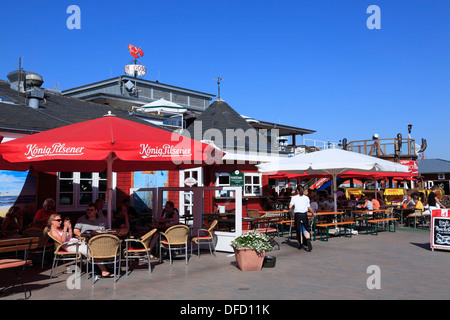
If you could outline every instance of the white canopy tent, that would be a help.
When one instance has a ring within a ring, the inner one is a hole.
[[[257,165],[260,172],[267,173],[285,172],[287,173],[304,174],[304,173],[313,175],[326,174],[332,176],[334,203],[334,211],[337,212],[336,185],[336,177],[340,174],[346,173],[351,171],[360,172],[397,172],[399,173],[408,172],[408,167],[400,164],[367,155],[339,149],[329,149],[305,154],[301,154],[288,158],[275,158],[274,161]]]
[[[187,109],[173,102],[165,100],[166,99],[161,98],[161,99],[155,101],[144,105],[139,107],[133,107],[134,110],[140,111],[148,113],[151,112],[155,112],[159,114],[161,113],[180,114],[184,113],[188,110]]]

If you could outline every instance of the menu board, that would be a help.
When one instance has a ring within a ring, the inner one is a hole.
[[[434,252],[434,249],[439,249],[450,250],[450,217],[448,213],[448,209],[438,209],[432,211],[431,227],[431,241],[430,239],[431,248]]]

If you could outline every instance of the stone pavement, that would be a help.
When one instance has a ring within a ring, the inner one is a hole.
[[[313,252],[299,251],[295,240],[289,241],[286,236],[280,249],[267,254],[277,257],[275,268],[264,268],[260,271],[242,272],[236,266],[234,256],[228,253],[217,252],[216,257],[209,255],[209,251],[203,251],[200,258],[194,253],[186,266],[183,257],[176,259],[171,267],[166,259],[162,264],[154,263],[153,273],[149,274],[145,264],[134,269],[128,278],[122,276],[115,285],[112,279],[100,279],[93,287],[90,279],[85,274],[81,276],[80,289],[69,289],[66,282],[70,274],[60,274],[57,278],[49,279],[49,265],[43,271],[37,266],[27,270],[24,277],[27,288],[31,290],[30,300],[179,300],[306,300],[324,299],[329,300],[342,299],[347,300],[448,299],[450,279],[447,269],[450,261],[450,251],[431,251],[429,247],[430,231],[405,229],[394,232],[380,232],[378,236],[361,234],[349,238],[339,237],[331,237],[328,242],[313,241]],[[374,275],[368,271],[368,266],[378,266],[380,274],[380,289],[369,289],[367,285],[368,278]],[[10,300],[23,299],[24,295],[19,285],[13,295],[0,298],[0,300]],[[14,275],[4,270],[0,274],[2,288]],[[60,265],[59,270],[64,271],[65,267]]]

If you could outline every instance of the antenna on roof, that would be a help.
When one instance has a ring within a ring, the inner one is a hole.
[[[218,99],[220,99],[220,82],[223,81],[223,78],[218,77],[217,79],[213,79],[213,80],[217,80],[218,88]]]

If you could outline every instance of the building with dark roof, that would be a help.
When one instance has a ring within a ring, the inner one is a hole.
[[[441,159],[422,159],[419,163],[419,173],[423,178],[429,188],[433,185],[439,185],[444,191],[447,196],[450,192],[450,161]]]

